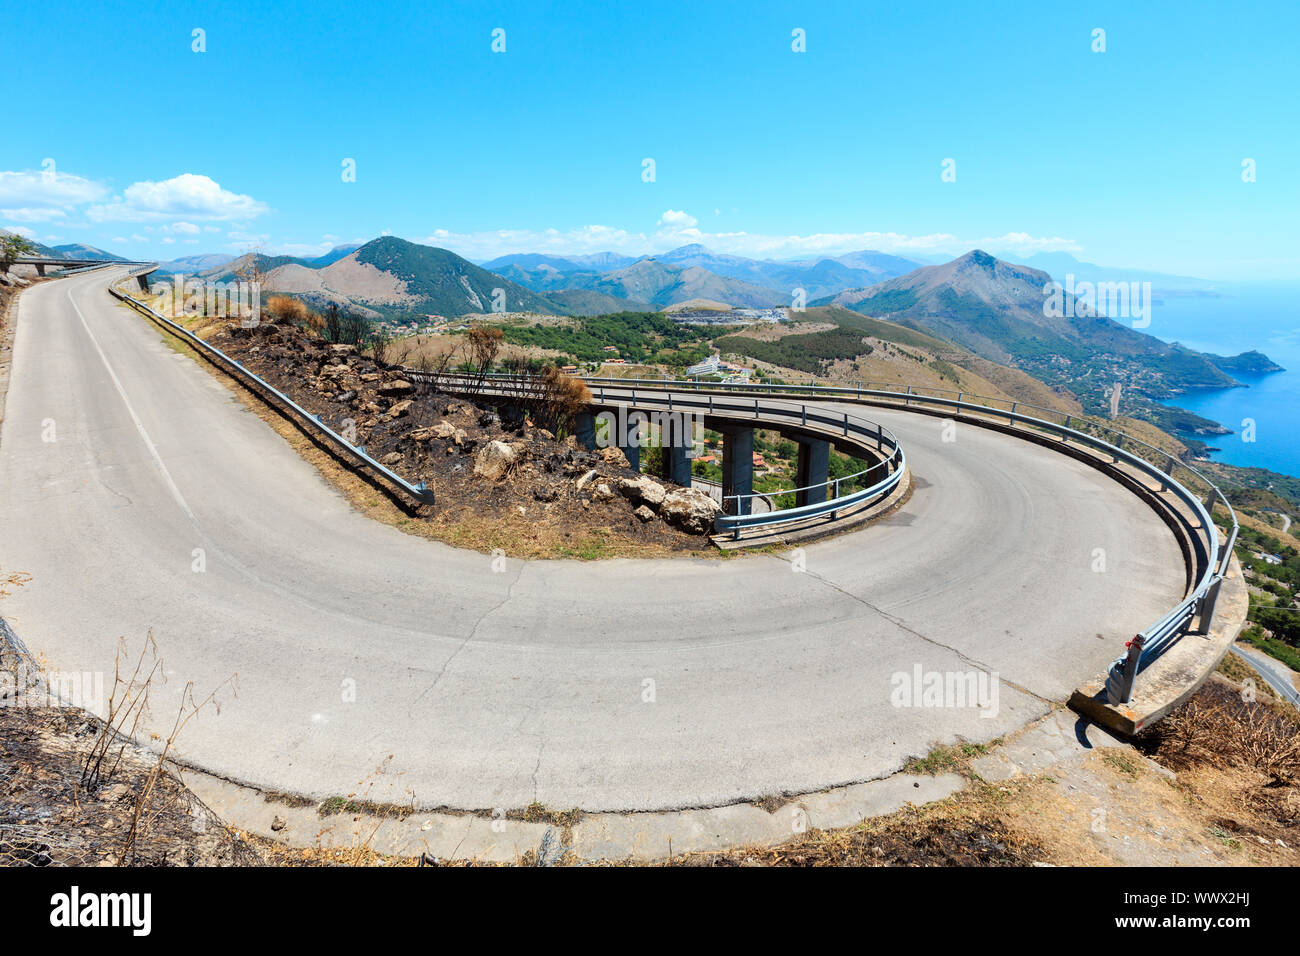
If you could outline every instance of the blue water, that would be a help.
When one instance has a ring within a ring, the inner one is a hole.
[[[1192,391],[1168,403],[1217,421],[1235,432],[1231,435],[1202,437],[1211,445],[1222,449],[1212,454],[1212,459],[1235,465],[1260,467],[1300,477],[1300,282],[1223,285],[1219,297],[1175,297],[1167,295],[1153,308],[1151,325],[1143,330],[1166,341],[1176,341],[1195,349],[1229,356],[1256,348],[1287,371],[1257,377],[1233,376],[1249,387]],[[1246,441],[1245,419],[1253,419],[1255,442]]]

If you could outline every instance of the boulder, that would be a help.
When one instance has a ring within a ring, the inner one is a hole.
[[[666,493],[665,487],[646,475],[639,475],[633,478],[623,478],[618,482],[618,492],[633,502],[648,505],[653,509],[657,509],[665,499]]]
[[[487,443],[479,451],[475,459],[474,474],[495,481],[499,480],[506,475],[518,460],[518,455],[514,448],[503,442],[494,440]]]
[[[403,455],[398,452],[393,452],[383,456],[380,460],[380,463],[387,466],[392,466],[401,463],[403,459]]]
[[[388,419],[395,419],[408,414],[414,403],[412,399],[406,399],[394,403],[389,409],[387,413]]]
[[[411,383],[403,379],[396,379],[398,380],[383,383],[378,389],[379,394],[390,397],[402,397],[412,394],[415,390],[415,386]],[[348,366],[344,366],[345,371]]]
[[[629,467],[630,463],[622,450],[617,447],[609,446],[599,450],[598,455],[604,462],[622,467]]]
[[[706,534],[712,530],[715,516],[721,512],[721,506],[705,492],[695,489],[679,489],[666,494],[659,506],[659,514],[668,522],[690,533],[697,534]]]
[[[648,522],[655,519],[656,515],[647,505],[641,505],[634,510],[633,514],[643,522]]]
[[[577,480],[576,485],[577,490],[582,490],[588,482],[598,475],[596,469],[591,469],[584,474]]]
[[[611,500],[616,496],[608,484],[602,482],[595,485],[593,492],[593,497],[595,500],[606,501]]]

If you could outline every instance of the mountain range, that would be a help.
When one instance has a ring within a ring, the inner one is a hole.
[[[1157,404],[1191,388],[1228,387],[1240,384],[1231,373],[1238,371],[1275,371],[1279,368],[1257,352],[1228,357],[1207,354],[1155,338],[1128,322],[1101,315],[1065,294],[1062,309],[1046,308],[1046,289],[1054,278],[1046,272],[1024,265],[1005,262],[979,249],[946,263],[928,266],[868,287],[843,291],[814,304],[833,304],[920,330],[960,345],[985,359],[1024,370],[1048,385],[1067,388],[1092,409],[1104,408],[1106,391],[1118,380],[1130,395],[1135,393]],[[1186,431],[1187,413],[1151,410],[1158,423]]]

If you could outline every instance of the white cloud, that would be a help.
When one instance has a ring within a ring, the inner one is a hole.
[[[1070,238],[1038,237],[1020,231],[1003,235],[966,237],[944,233],[917,235],[889,232],[812,233],[807,235],[734,232],[709,232],[698,228],[693,216],[669,209],[661,218],[654,233],[635,232],[603,225],[587,225],[564,231],[552,228],[544,230],[508,229],[463,233],[439,229],[415,242],[448,248],[471,259],[487,259],[510,253],[535,252],[564,256],[609,251],[632,255],[653,255],[686,243],[700,242],[715,252],[761,258],[785,259],[840,255],[852,251],[870,249],[903,255],[925,252],[958,255],[976,248],[993,248],[1027,254],[1043,251],[1081,251],[1081,246]]]
[[[169,227],[171,232],[180,234],[191,235],[196,235],[201,231],[198,226],[188,222],[179,221],[174,223]]]
[[[135,182],[107,204],[91,206],[86,213],[92,221],[162,221],[179,218],[214,221],[247,220],[269,212],[266,204],[247,195],[237,194],[223,188],[208,176],[190,173],[185,173],[160,182],[147,181]]]
[[[18,235],[30,240],[35,240],[37,235],[35,231],[27,227],[10,225],[5,227],[5,231]]]
[[[65,216],[68,208],[102,199],[108,192],[106,186],[83,177],[49,170],[0,171],[0,214],[9,219],[31,222],[44,222]]]
[[[29,222],[46,222],[66,217],[66,212],[60,209],[37,207],[25,207],[21,208],[0,208],[0,217],[16,221]]]
[[[658,225],[672,229],[689,229],[694,227],[699,223],[696,218],[683,211],[668,209],[660,217]]]

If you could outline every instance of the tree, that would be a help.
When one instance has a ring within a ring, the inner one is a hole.
[[[500,350],[504,337],[504,331],[496,326],[479,325],[470,329],[467,335],[469,361],[474,368],[477,379],[473,391],[477,393],[481,388]]]
[[[7,271],[18,257],[33,255],[36,251],[36,246],[21,236],[14,234],[2,234],[0,238],[0,271]]]
[[[323,316],[324,320],[325,338],[332,343],[341,343],[342,321],[337,302],[330,302]]]

